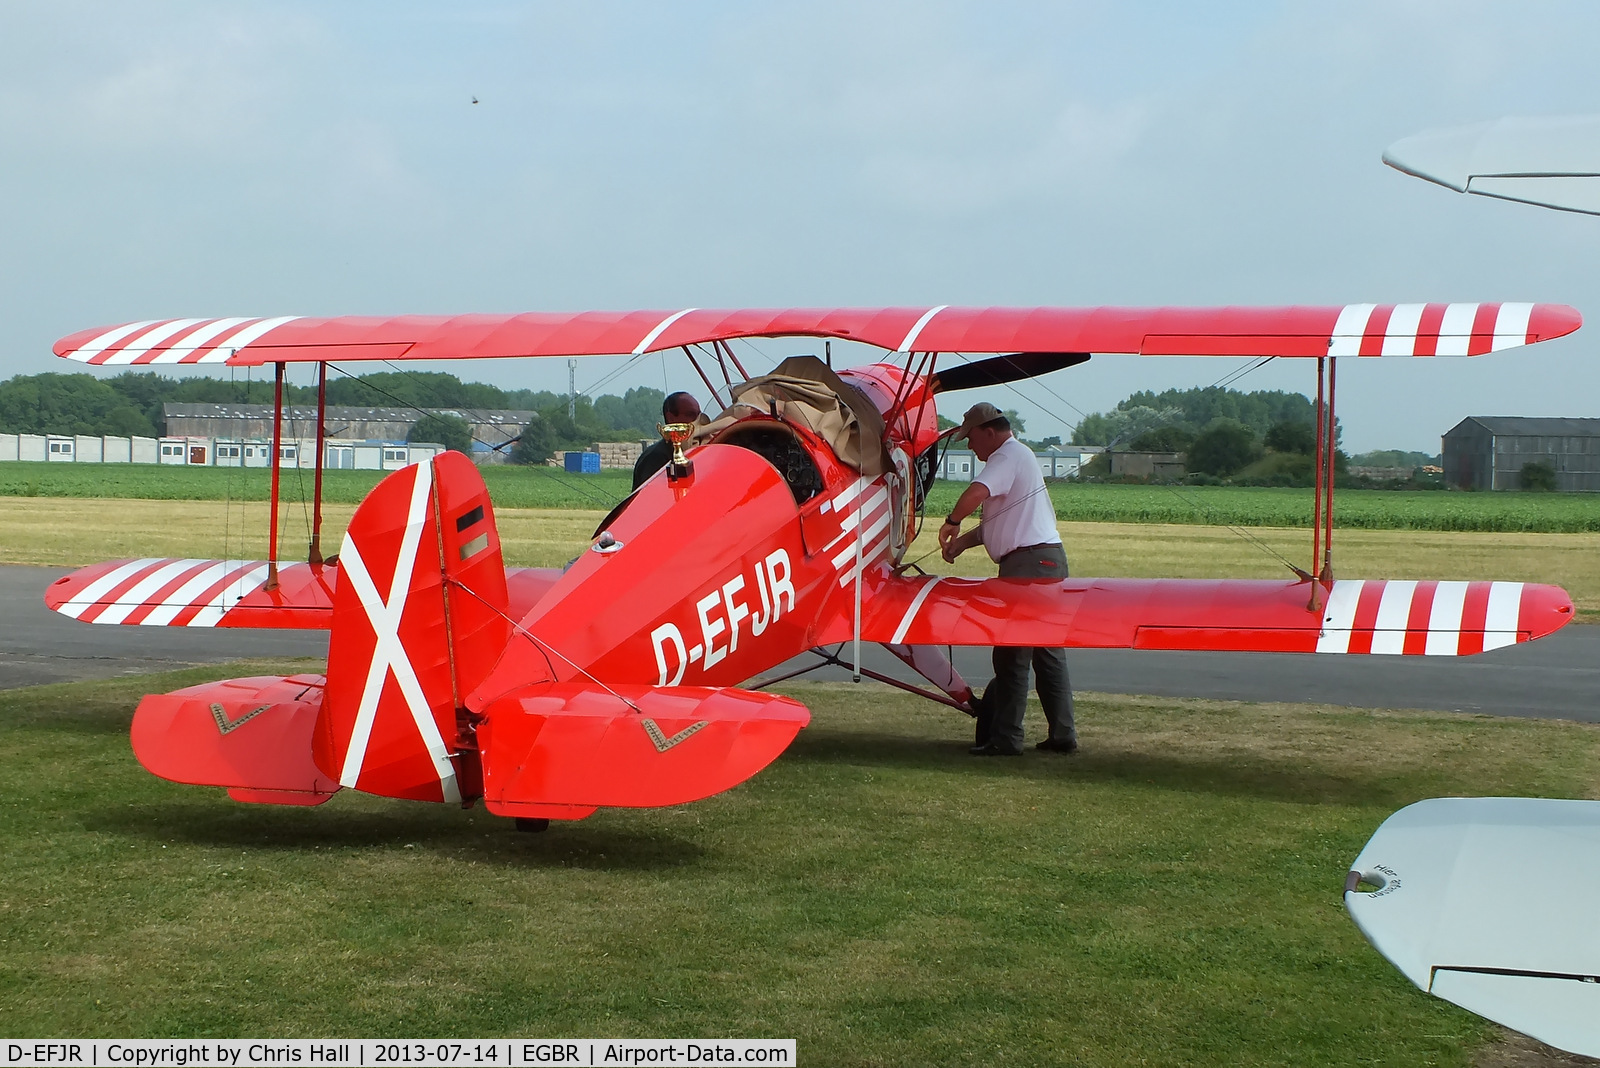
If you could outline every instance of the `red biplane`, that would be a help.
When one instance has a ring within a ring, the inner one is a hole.
[[[861,643],[882,643],[937,687],[908,689],[965,709],[973,694],[937,647],[958,645],[1463,655],[1544,636],[1572,619],[1571,599],[1558,587],[1508,582],[1335,580],[1331,567],[1334,378],[1338,358],[1472,356],[1563,336],[1582,321],[1565,305],[1490,303],[1210,309],[928,308],[653,311],[495,316],[147,321],[81,332],[57,343],[56,354],[96,366],[276,365],[280,394],[287,363],[328,362],[638,354],[681,347],[712,387],[699,359],[721,369],[730,395],[719,418],[695,428],[685,461],[659,473],[608,515],[589,548],[565,569],[506,569],[485,484],[468,458],[450,452],[388,475],[356,509],[336,558],[319,552],[321,466],[309,563],[278,562],[276,466],[269,561],[141,559],[85,567],[51,585],[48,606],[83,622],[138,625],[329,629],[327,675],[237,679],[144,698],[132,722],[133,749],[150,772],[179,782],[225,787],[237,801],[316,805],[344,787],[392,797],[469,804],[534,824],[586,816],[601,806],[661,806],[699,799],[742,782],[773,760],[809,720],[805,707],[785,697],[733,687],[805,651],[850,645],[859,672]],[[1311,564],[1280,581],[942,578],[903,565],[936,465],[936,393],[1010,382],[1082,362],[1094,353],[1309,358],[1318,369],[1317,483]],[[748,377],[729,344],[732,339],[798,336],[864,342],[896,354],[888,361],[836,371],[814,356],[790,356],[770,374]],[[939,354],[986,354],[986,359],[940,367]]]

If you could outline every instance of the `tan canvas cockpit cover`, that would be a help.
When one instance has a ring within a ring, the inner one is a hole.
[[[731,387],[733,403],[708,424],[697,429],[692,440],[697,444],[712,441],[740,420],[755,414],[774,415],[795,425],[805,426],[828,443],[841,462],[867,476],[875,476],[891,469],[884,447],[884,418],[861,390],[847,383],[814,355],[789,356],[771,373]]]

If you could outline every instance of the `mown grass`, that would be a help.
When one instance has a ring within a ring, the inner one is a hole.
[[[264,558],[266,552],[267,508],[264,502],[234,502],[121,500],[113,504],[85,499],[0,499],[0,563],[76,566],[113,558],[159,556]],[[1585,621],[1600,620],[1600,535],[1357,530],[1336,532],[1335,572],[1346,577],[1475,580],[1491,579],[1551,583],[1567,588]],[[1303,567],[1309,565],[1310,537],[1306,530],[1255,528],[1248,539],[1228,528],[1179,525],[1063,522],[1060,526],[1073,575],[1107,577],[1274,578],[1290,574],[1276,553]],[[498,508],[496,514],[507,562],[514,566],[560,566],[582,551],[603,515],[599,510]],[[946,566],[936,553],[936,523],[928,523],[905,559],[942,574],[991,575],[994,567],[979,548]],[[285,509],[281,536],[283,559],[303,559],[309,528],[309,514],[298,503]],[[335,552],[354,506],[334,503],[326,508],[323,548]]]
[[[1338,490],[1335,496],[1336,522],[1341,528],[1500,532],[1600,532],[1600,494],[1417,492],[1370,490]],[[1060,521],[1297,527],[1308,527],[1313,508],[1310,489],[1162,486],[1061,483],[1049,489]],[[191,468],[138,465],[49,464],[0,462],[0,496],[260,501],[269,499],[269,472],[264,469]],[[492,466],[481,469],[497,507],[544,509],[578,508],[605,511],[631,490],[631,474],[620,469],[583,476],[549,468]],[[356,505],[376,483],[382,472],[340,470],[325,472],[325,501]],[[282,499],[297,502],[311,499],[313,474],[309,471],[284,470]],[[928,515],[946,514],[964,486],[940,481],[930,495]]]
[[[520,835],[486,814],[343,794],[318,810],[253,807],[147,776],[131,758],[125,733],[137,695],[225,674],[304,670],[306,665],[245,665],[0,694],[0,839],[9,871],[0,892],[0,1031],[29,1036],[441,1035],[795,1036],[805,1063],[830,1065],[1463,1064],[1495,1031],[1478,1018],[1414,990],[1364,943],[1340,905],[1345,866],[1388,812],[1419,797],[1458,792],[1594,796],[1598,732],[1588,725],[1310,707],[1083,696],[1081,755],[978,762],[964,755],[965,718],[878,687],[794,686],[816,717],[785,756],[745,786],[701,803],[660,811],[607,811],[541,835]]]

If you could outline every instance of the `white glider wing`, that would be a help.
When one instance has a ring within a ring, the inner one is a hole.
[[[1457,128],[1427,132],[1395,142],[1384,153],[1383,162],[1399,170],[1462,192],[1582,213],[1600,214],[1600,115],[1550,118],[1508,118]]]
[[[1356,859],[1346,882],[1345,905],[1358,927],[1379,952],[1422,989],[1553,1046],[1588,1056],[1600,1056],[1600,821],[1600,802],[1519,798],[1448,798],[1420,801],[1393,814],[1379,828]]]

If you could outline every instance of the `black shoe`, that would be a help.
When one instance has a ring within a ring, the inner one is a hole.
[[[992,743],[970,747],[968,755],[979,756],[1004,756],[1013,757],[1022,755],[1021,750],[1015,750],[999,747]]]
[[[1057,752],[1068,754],[1075,753],[1079,747],[1076,740],[1047,739],[1036,743],[1034,748],[1038,750]]]

